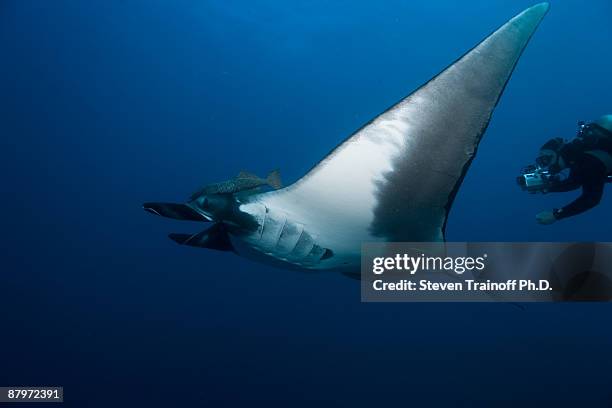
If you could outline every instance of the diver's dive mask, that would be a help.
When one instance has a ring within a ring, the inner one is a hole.
[[[554,151],[550,150],[541,150],[539,155],[536,159],[536,163],[538,167],[543,168],[549,168],[555,165],[558,161],[558,153]]]
[[[536,159],[536,163],[539,168],[546,170],[553,174],[559,173],[565,166],[561,153],[562,148],[565,146],[565,141],[561,138],[553,138],[545,143],[540,149],[539,155]]]
[[[536,160],[536,164],[528,166],[522,169],[521,173],[517,178],[517,182],[522,189],[531,193],[544,193],[548,192],[552,185],[560,181],[561,177],[560,173],[565,166],[562,158],[560,152],[565,143],[562,138],[553,138],[543,145]]]

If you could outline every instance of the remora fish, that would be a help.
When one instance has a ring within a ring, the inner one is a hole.
[[[145,210],[173,218],[216,222],[212,227],[197,234],[170,234],[170,238],[181,244],[204,248],[233,251],[243,256],[279,266],[311,270],[332,269],[355,274],[359,269],[362,242],[423,241],[443,241],[449,211],[499,99],[524,49],[548,10],[548,3],[540,3],[520,13],[424,85],[375,118],[344,141],[297,182],[283,189],[240,197],[236,195],[203,195],[186,204],[144,203]]]
[[[203,195],[222,194],[232,194],[248,190],[252,190],[267,185],[274,189],[278,189],[282,187],[282,184],[279,170],[273,170],[268,175],[266,179],[261,178],[254,174],[242,171],[234,178],[223,182],[211,184],[204,187],[191,195],[191,199],[193,200]]]

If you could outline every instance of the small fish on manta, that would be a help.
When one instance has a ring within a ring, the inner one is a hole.
[[[221,194],[232,194],[249,190],[254,190],[264,186],[269,186],[276,190],[281,188],[282,184],[279,170],[277,169],[270,172],[266,178],[261,178],[254,174],[248,172],[242,171],[236,177],[226,181],[207,185],[191,195],[192,200],[204,195]]]

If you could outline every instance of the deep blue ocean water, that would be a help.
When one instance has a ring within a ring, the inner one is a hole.
[[[262,404],[285,406],[413,406],[572,405],[612,406],[612,330],[609,304],[531,304],[524,310],[504,304],[362,304],[358,283],[334,274],[307,274],[271,268],[232,255],[177,246],[166,238],[167,232],[196,232],[198,226],[154,217],[141,210],[142,201],[181,201],[202,184],[231,177],[243,169],[262,174],[279,166],[287,183],[295,180],[349,134],[441,70],[532,1],[256,1],[61,1],[1,0],[0,5],[0,80],[1,90],[2,258],[0,289],[0,385],[63,385],[68,406],[246,406]],[[522,193],[513,181],[520,167],[532,161],[539,146],[551,136],[574,137],[577,122],[612,112],[611,4],[609,0],[553,1],[551,11],[527,48],[503,96],[450,214],[448,240],[549,241],[610,240],[612,190],[595,210],[548,227],[534,224],[535,213],[568,203],[578,193],[532,196]]]

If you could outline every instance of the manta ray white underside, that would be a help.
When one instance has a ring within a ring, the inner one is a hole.
[[[457,191],[472,160],[495,107],[525,47],[549,8],[548,3],[540,3],[520,13],[427,83],[364,126],[343,142],[299,180],[286,188],[259,194],[232,196],[232,216],[215,217],[207,213],[205,207],[210,204],[204,196],[185,204],[148,203],[144,206],[148,211],[174,218],[218,221],[213,228],[196,235],[172,234],[171,238],[182,244],[215,249],[231,249],[241,255],[282,266],[309,269],[340,269],[359,270],[361,243],[376,241],[443,241],[447,217]]]

